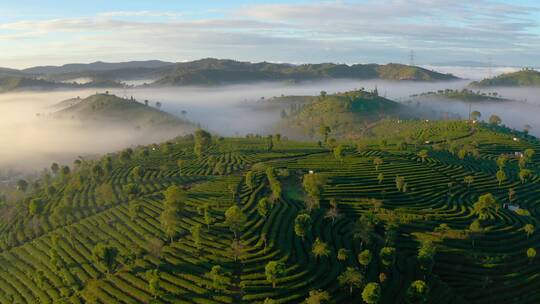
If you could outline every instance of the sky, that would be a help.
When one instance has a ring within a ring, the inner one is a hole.
[[[272,1],[250,0],[214,1],[162,0],[144,1],[136,0],[94,1],[42,0],[0,0],[0,67],[21,68],[39,65],[59,65],[64,63],[103,61],[113,62],[156,59],[177,62],[210,57],[242,60],[299,63],[333,62],[340,63],[385,63],[390,62],[409,63],[410,52],[414,50],[416,64],[464,61],[492,62],[497,65],[540,66],[540,2],[536,0],[480,0],[470,1],[448,0],[390,0],[310,1],[292,0]]]

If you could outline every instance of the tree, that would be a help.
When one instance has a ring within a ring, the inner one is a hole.
[[[498,204],[495,198],[491,193],[487,193],[487,194],[482,195],[478,198],[477,202],[474,203],[473,208],[473,212],[478,215],[479,219],[482,220],[487,219],[489,216],[489,212],[494,209],[498,209]]]
[[[233,204],[225,213],[225,221],[226,225],[228,225],[230,230],[234,233],[235,238],[236,240],[238,236],[238,232],[242,229],[245,224],[247,220],[246,216],[238,206],[234,205]]]
[[[140,166],[136,166],[131,170],[131,174],[135,180],[141,180],[143,178],[144,174],[144,169]]]
[[[316,259],[318,261],[320,257],[328,257],[330,253],[330,250],[327,243],[323,242],[318,238],[317,238],[312,246],[312,252]]]
[[[301,237],[303,241],[306,235],[310,231],[312,222],[311,221],[311,217],[307,214],[303,213],[298,215],[295,219],[294,228],[295,234],[300,237]]]
[[[534,233],[535,229],[534,225],[530,224],[526,224],[523,229],[527,235],[527,239],[528,238]]]
[[[401,192],[401,191],[405,192],[407,190],[403,189],[405,188],[405,178],[400,176],[396,176],[395,180],[396,188],[397,190]]]
[[[157,269],[153,269],[155,270],[149,270],[146,272],[146,276],[149,282],[148,285],[150,291],[154,298],[155,300],[160,294],[160,275]]]
[[[321,134],[324,138],[324,143],[327,143],[328,139],[328,136],[331,131],[330,127],[325,125],[321,125],[319,128],[319,134]]]
[[[394,262],[395,256],[395,248],[391,247],[383,247],[380,251],[379,255],[383,266],[387,267],[391,266]]]
[[[106,268],[108,273],[109,272],[113,271],[116,266],[117,261],[116,260],[118,253],[118,248],[102,243],[98,243],[92,250],[92,255],[96,262],[100,264]]]
[[[213,224],[214,220],[208,206],[205,206],[204,211],[203,218],[204,222],[206,225],[208,230],[210,229],[210,225]]]
[[[361,239],[361,248],[365,244],[370,244],[373,235],[375,224],[375,220],[370,213],[365,213],[367,214],[363,214],[355,224],[353,230],[353,239]]]
[[[417,280],[413,282],[412,282],[408,289],[407,288],[406,296],[407,302],[412,304],[416,304],[427,303],[429,294],[429,288],[425,282],[421,280]]]
[[[366,270],[372,260],[372,254],[370,250],[368,249],[366,249],[362,251],[362,252],[358,254],[358,260],[359,264],[363,266],[364,270]]]
[[[342,144],[341,144],[337,146],[333,149],[333,152],[334,156],[337,160],[342,161],[343,159],[343,158],[345,150],[346,147]]]
[[[464,181],[468,186],[469,190],[471,185],[473,182],[474,184],[474,176],[469,175],[464,177]]]
[[[337,255],[337,259],[342,262],[346,261],[348,257],[349,253],[349,251],[348,250],[344,248],[340,248],[338,251]]]
[[[534,259],[536,255],[536,249],[532,248],[528,248],[526,252],[528,259],[529,257],[529,259],[531,263]]]
[[[332,224],[334,224],[335,220],[340,216],[339,213],[335,199],[332,199],[331,202],[331,208],[329,208],[326,212],[324,217],[332,220]]]
[[[310,198],[318,202],[319,201],[322,194],[323,186],[326,182],[326,178],[322,175],[317,173],[314,173],[310,174],[305,174],[303,177],[303,187],[306,192]]]
[[[187,199],[187,195],[186,191],[179,186],[175,185],[168,187],[164,194],[165,198],[164,201],[164,209],[175,209],[179,213],[183,211],[184,206]]]
[[[165,231],[165,232],[170,239],[171,243],[175,242],[174,241],[174,236],[176,235],[177,231],[177,226],[178,228],[180,222],[180,218],[179,214],[177,210],[173,208],[167,208],[162,212],[160,216],[160,220],[161,224]]]
[[[535,152],[533,149],[529,148],[524,151],[524,155],[527,159],[531,160],[530,159],[534,156]]]
[[[200,250],[201,244],[201,225],[199,224],[195,224],[190,228],[190,232],[192,236],[195,246],[198,250]]]
[[[472,246],[474,249],[475,243],[475,239],[479,237],[483,232],[483,228],[479,220],[477,219],[470,224],[469,229],[469,234],[472,242]]]
[[[432,241],[426,240],[427,241],[422,241],[418,250],[417,259],[421,268],[425,271],[429,273],[431,272],[433,266],[435,254],[436,254],[436,248]]]
[[[60,167],[58,163],[52,163],[51,168],[51,172],[52,170],[53,174],[57,175],[57,174],[59,171]]]
[[[35,198],[31,200],[28,206],[28,212],[30,216],[33,216],[38,214],[41,213],[43,205],[43,204],[42,200],[38,198]]]
[[[338,280],[339,284],[343,286],[347,286],[349,289],[349,293],[352,294],[353,290],[354,287],[359,288],[362,286],[363,282],[363,277],[359,270],[355,268],[351,267],[347,267],[347,269],[338,276]]]
[[[258,203],[257,208],[258,212],[261,217],[266,218],[271,208],[271,204],[269,202],[267,198],[261,198]]]
[[[194,137],[195,141],[194,148],[194,152],[197,157],[202,158],[206,150],[211,143],[211,134],[204,130],[200,129],[199,129],[195,131]]]
[[[375,157],[373,160],[373,164],[375,165],[376,171],[378,171],[380,164],[381,166],[384,162],[383,159],[379,157]]]
[[[428,156],[428,151],[426,149],[422,149],[424,150],[419,151],[417,155],[421,158],[422,162],[423,163]]]
[[[384,175],[383,173],[379,173],[377,177],[378,183],[380,184],[382,183],[384,179]]]
[[[508,159],[505,155],[501,155],[497,158],[496,163],[498,166],[501,171],[505,166]]]
[[[228,187],[228,189],[232,196],[232,200],[235,201],[237,196],[238,189],[238,185],[236,184],[229,184]]]
[[[472,111],[471,114],[471,119],[476,120],[481,117],[481,112],[477,111]]]
[[[226,274],[223,270],[221,266],[217,265],[216,265],[211,268],[211,271],[206,274],[207,277],[212,280],[212,285],[215,290],[224,290],[227,283],[227,279]]]
[[[277,282],[280,278],[286,275],[286,267],[284,263],[279,261],[269,261],[265,267],[265,272],[266,278],[268,282],[272,283],[273,288],[276,288]]]
[[[17,188],[19,191],[26,192],[26,191],[28,187],[28,182],[26,180],[22,179],[21,179],[17,181]]]
[[[255,182],[255,177],[253,171],[248,171],[247,173],[246,171],[245,177],[246,185],[251,189],[249,190],[253,190],[255,186],[256,180]]]
[[[506,178],[506,174],[504,170],[501,169],[497,171],[496,176],[497,179],[499,183],[499,187],[501,186],[504,181],[505,181],[507,177]]]
[[[315,290],[311,290],[308,297],[305,301],[306,304],[319,304],[328,302],[330,300],[330,296],[328,292],[327,291]]]
[[[230,250],[231,255],[234,257],[234,261],[236,262],[240,256],[241,257],[245,252],[245,246],[237,239],[233,239],[231,243]]]
[[[372,282],[367,284],[364,288],[362,292],[362,299],[368,304],[376,304],[380,301],[381,295],[381,289],[379,284],[374,282]]]
[[[489,123],[496,126],[502,123],[502,119],[497,115],[491,115],[489,118]]]
[[[531,174],[531,170],[527,169],[521,169],[519,172],[519,177],[521,181],[521,183],[523,183],[529,178]]]
[[[128,212],[132,221],[137,219],[139,214],[142,210],[142,205],[137,203],[130,203],[128,208]]]

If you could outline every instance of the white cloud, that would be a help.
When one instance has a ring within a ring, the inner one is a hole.
[[[388,0],[390,1],[332,2],[292,4],[252,5],[229,11],[221,19],[184,19],[182,13],[171,11],[122,11],[104,12],[92,17],[88,17],[42,20],[29,20],[0,24],[0,46],[4,50],[0,55],[0,60],[25,56],[25,51],[9,54],[9,50],[26,49],[34,52],[34,57],[45,58],[57,57],[67,61],[75,55],[82,56],[86,48],[89,57],[100,55],[102,60],[124,60],[133,58],[117,58],[123,56],[154,58],[158,53],[164,58],[180,60],[210,56],[254,60],[293,61],[379,62],[384,61],[405,61],[409,49],[415,49],[425,62],[452,59],[472,59],[489,53],[497,60],[519,60],[526,62],[538,61],[540,42],[538,34],[538,23],[533,14],[538,8],[496,2],[491,0],[478,0],[474,2],[459,2],[447,0]],[[39,37],[35,40],[21,39],[17,37]],[[67,44],[73,47],[59,47]]]
[[[181,12],[169,11],[151,11],[146,10],[142,11],[115,11],[105,12],[98,14],[98,16],[105,17],[160,17],[177,18],[183,15]]]

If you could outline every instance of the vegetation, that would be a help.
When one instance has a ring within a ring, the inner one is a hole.
[[[540,86],[540,72],[530,69],[525,69],[515,72],[502,74],[492,78],[485,79],[481,81],[477,82],[472,82],[470,85],[474,87],[492,87],[496,86],[503,87],[536,87]]]
[[[204,132],[176,138],[167,143],[136,147],[67,165],[54,163],[37,180],[28,179],[18,185],[21,199],[13,203],[2,202],[0,222],[0,303],[314,303],[519,303],[537,303],[536,291],[540,284],[536,254],[539,237],[537,232],[539,195],[536,188],[539,141],[523,133],[507,129],[499,124],[477,123],[472,133],[468,121],[400,121],[385,119],[372,130],[371,137],[361,142],[342,139],[332,145],[333,127],[326,143],[299,142],[272,135],[273,149],[269,150],[267,136],[219,139]],[[341,144],[340,154],[334,151]]]
[[[412,98],[443,98],[453,100],[457,100],[471,102],[476,102],[489,101],[493,102],[508,101],[507,99],[501,98],[497,92],[487,92],[473,91],[466,88],[461,90],[457,90],[448,89],[428,92],[419,94],[411,95]]]

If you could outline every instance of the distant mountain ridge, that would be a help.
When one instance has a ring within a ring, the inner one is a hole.
[[[84,84],[70,83],[56,82],[40,79],[22,76],[2,77],[0,75],[0,93],[3,93],[17,91],[45,91],[61,89],[71,89],[94,88],[119,88],[124,86],[122,84],[108,80],[95,80]]]
[[[22,70],[6,69],[0,69],[0,77],[18,77],[24,81],[4,81],[4,83],[10,82],[11,86],[4,85],[4,90],[0,82],[0,91],[8,91],[27,87],[31,84],[44,89],[57,88],[76,87],[83,84],[72,83],[78,79],[90,79],[92,84],[84,84],[84,87],[102,87],[108,83],[115,86],[122,81],[143,80],[150,86],[217,85],[235,83],[270,81],[289,81],[296,82],[329,79],[380,79],[396,81],[447,81],[460,79],[450,74],[445,74],[419,67],[392,63],[383,65],[375,64],[356,64],[352,65],[329,63],[293,65],[294,64],[261,62],[255,63],[223,59],[208,58],[189,62],[173,63],[158,60],[121,62],[117,63],[96,62],[88,64],[68,64],[61,66],[40,66]]]
[[[115,63],[111,63],[99,61],[91,63],[85,64],[76,63],[72,64],[67,64],[60,66],[40,66],[23,69],[22,72],[29,74],[55,74],[76,73],[92,71],[107,71],[123,69],[144,68],[154,69],[159,68],[175,64],[174,63],[157,60],[150,60],[148,61],[132,61]]]

